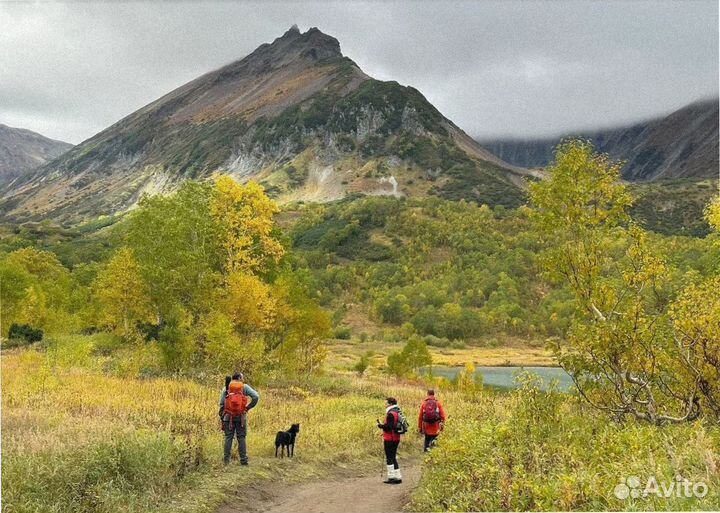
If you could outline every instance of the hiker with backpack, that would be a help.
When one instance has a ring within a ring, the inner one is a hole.
[[[434,444],[437,437],[442,430],[446,419],[446,415],[442,404],[436,399],[434,390],[430,388],[427,392],[427,396],[422,403],[418,419],[418,428],[420,433],[425,435],[424,446],[424,451],[428,452]]]
[[[386,416],[384,424],[376,420],[378,428],[382,429],[387,469],[387,479],[383,482],[386,484],[398,484],[402,483],[402,479],[397,459],[397,452],[402,435],[408,432],[408,423],[405,416],[397,404],[397,400],[391,396],[386,399]]]
[[[243,381],[243,375],[237,371],[232,377],[225,377],[225,387],[222,391],[219,402],[219,414],[225,436],[224,445],[224,463],[229,465],[233,439],[237,437],[240,465],[248,465],[246,441],[247,431],[247,413],[259,402],[259,394],[251,387]],[[248,397],[251,399],[248,404]]]

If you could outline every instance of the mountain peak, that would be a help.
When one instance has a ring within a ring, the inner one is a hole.
[[[308,57],[315,61],[338,57],[342,57],[339,41],[335,38],[324,33],[315,26],[302,33],[295,23],[280,37],[276,39],[270,44],[261,45],[254,53],[259,52],[264,55],[270,52],[276,55],[286,57],[288,53],[299,55],[303,57]]]
[[[512,206],[523,201],[515,172],[480,148],[413,88],[371,79],[350,59],[342,55],[338,40],[313,27],[304,32],[294,25],[281,36],[262,45],[244,58],[193,80],[135,112],[11,187],[13,192],[0,201],[0,211],[17,218],[52,216],[79,219],[98,213],[125,211],[145,193],[169,192],[186,178],[206,178],[219,169],[241,180],[256,179],[281,201],[325,201],[342,198],[347,193],[388,194],[396,196],[434,195]],[[62,190],[62,202],[48,200],[58,196]]]

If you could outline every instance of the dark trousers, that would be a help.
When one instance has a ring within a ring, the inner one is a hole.
[[[233,438],[237,437],[239,456],[241,463],[247,463],[248,461],[246,444],[247,426],[247,421],[246,414],[223,422],[224,434],[225,434],[224,449],[224,462],[229,464],[233,440]]]
[[[399,468],[397,460],[397,452],[400,441],[384,441],[384,448],[386,459],[387,465],[394,465],[395,470]]]
[[[426,434],[424,440],[424,451],[427,452],[431,447],[431,446],[437,437],[439,435],[430,435]]]

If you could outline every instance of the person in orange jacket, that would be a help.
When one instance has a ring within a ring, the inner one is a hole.
[[[424,446],[424,451],[427,452],[433,445],[435,440],[444,427],[444,423],[446,419],[446,413],[441,403],[436,399],[434,390],[430,388],[427,392],[427,396],[422,403],[418,419],[418,428],[420,432],[425,435]]]

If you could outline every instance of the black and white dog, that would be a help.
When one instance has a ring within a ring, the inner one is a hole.
[[[284,451],[287,450],[288,457],[292,457],[294,454],[294,448],[296,437],[300,430],[300,424],[292,424],[288,431],[280,431],[276,433],[275,444],[276,449],[275,453],[275,457],[277,457],[278,448],[281,448],[281,457],[284,457]]]

